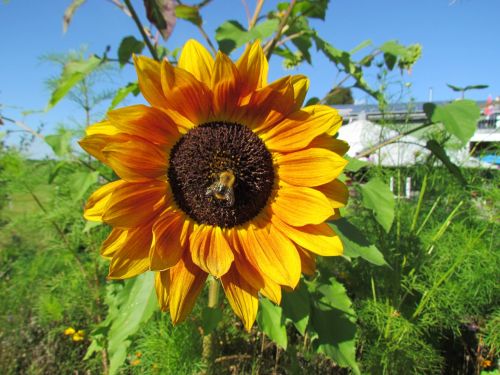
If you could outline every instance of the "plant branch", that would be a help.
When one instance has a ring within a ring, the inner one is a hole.
[[[305,31],[302,31],[295,33],[288,36],[277,42],[275,47],[278,47],[285,44],[286,43],[303,35],[304,33],[305,35]]]
[[[275,35],[269,44],[265,46],[265,51],[267,59],[268,60],[270,60],[270,58],[277,43],[281,37],[284,28],[287,24],[290,15],[293,8],[295,4],[296,0],[291,0],[289,6],[286,11],[286,12],[281,20]]]
[[[362,151],[354,157],[358,159],[369,155],[381,148],[396,142],[402,138],[408,135],[428,127],[434,124],[435,123],[426,123],[422,125],[405,132],[398,134],[398,135],[383,141],[374,146]]]
[[[246,0],[241,0],[244,8],[247,20],[248,28],[250,28],[251,18],[250,11],[247,3]]]
[[[125,5],[118,0],[107,0],[110,2],[115,5],[125,14],[129,17],[132,17],[130,12]]]
[[[250,21],[249,23],[248,30],[252,29],[255,25],[257,21],[263,6],[264,2],[264,0],[258,0],[258,1],[255,8],[253,16]]]
[[[147,46],[152,56],[156,61],[160,61],[156,51],[145,31],[143,26],[135,10],[132,5],[130,0],[124,0],[125,4],[138,28],[141,34],[143,39]]]
[[[205,31],[202,25],[198,25],[197,27],[203,37],[206,41],[214,55],[214,57],[217,53],[217,49],[214,46],[214,45],[210,39],[210,38],[206,32]]]

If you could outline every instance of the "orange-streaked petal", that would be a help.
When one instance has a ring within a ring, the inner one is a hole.
[[[169,269],[170,275],[170,282],[169,305],[172,322],[176,324],[184,320],[187,315],[192,309],[195,303],[196,299],[203,287],[208,275],[193,263],[187,251],[184,257],[173,267]]]
[[[329,201],[332,208],[338,208],[343,207],[347,204],[349,193],[346,185],[342,182],[337,179],[323,185],[321,185],[315,188],[320,191],[326,196]]]
[[[288,183],[294,185],[311,187],[325,184],[333,180],[338,177],[347,163],[347,161],[333,152],[319,148],[312,148],[277,156],[276,160],[278,167],[279,178]]]
[[[241,77],[243,86],[241,95],[245,96],[258,89],[264,87],[267,83],[267,79],[269,67],[268,62],[264,54],[259,40],[256,40],[253,44],[248,44],[245,50],[236,63],[236,67],[237,67]]]
[[[308,225],[301,227],[294,227],[285,223],[276,216],[272,216],[271,220],[276,227],[289,238],[298,245],[309,251],[322,256],[339,256],[343,254],[343,245],[338,235],[325,223],[314,225]]]
[[[273,281],[282,285],[287,285],[293,288],[297,284],[300,277],[300,259],[295,247],[291,241],[269,223],[265,223],[261,221],[258,227],[253,224],[249,224],[238,231],[238,235],[246,256],[250,263]]]
[[[334,138],[327,134],[322,134],[314,139],[308,146],[310,148],[324,148],[334,152],[341,156],[345,155],[349,149],[349,145],[344,141]]]
[[[238,273],[254,288],[258,290],[265,286],[264,276],[260,272],[257,267],[254,267],[249,260],[245,257],[243,247],[240,241],[236,230],[230,229],[230,233],[229,236],[232,241],[230,241],[230,245],[234,250],[234,264]]]
[[[108,128],[115,128],[118,132],[141,137],[155,144],[169,144],[176,141],[180,136],[179,130],[173,120],[162,111],[153,107],[149,107],[144,105],[134,105],[107,112],[107,116],[111,124]],[[111,129],[107,131],[110,133]]]
[[[168,269],[167,271],[155,272],[155,289],[159,305],[161,310],[165,312],[168,308],[169,302],[170,278],[170,272]]]
[[[171,211],[168,211],[161,215],[153,226],[153,245],[151,246],[150,257],[150,264],[151,270],[158,271],[167,269],[173,266],[179,261],[183,254],[186,245],[181,240],[182,230],[186,219],[184,215],[180,213]]]
[[[95,134],[108,135],[115,135],[119,133],[120,131],[109,121],[105,120],[94,124],[89,126],[85,129],[85,133],[87,136]]]
[[[176,111],[188,119],[195,124],[206,122],[210,115],[212,106],[211,92],[207,85],[197,80],[192,74],[185,70],[172,66],[167,60],[163,60],[161,67],[161,84],[168,108]],[[190,123],[180,124],[184,127],[191,125]]]
[[[225,274],[229,269],[234,259],[233,252],[228,243],[225,234],[221,228],[217,226],[202,225],[196,226],[190,237],[190,249],[193,262],[206,272],[218,278]]]
[[[266,86],[261,89],[254,92],[251,96],[248,103],[240,109],[238,116],[238,120],[251,128],[254,132],[258,133],[263,131],[271,126],[287,117],[290,113],[294,112],[294,95],[290,77],[284,77]]]
[[[216,56],[212,78],[211,85],[213,93],[213,113],[215,118],[219,120],[232,120],[238,111],[237,105],[239,101],[242,87],[238,70],[232,61],[224,54],[219,51]]]
[[[127,141],[118,143],[113,142],[104,147],[102,151],[106,159],[106,163],[115,171],[117,175],[127,181],[133,182],[144,181],[157,178],[164,179],[167,172],[168,157],[166,149],[136,137]]]
[[[145,183],[124,183],[113,191],[107,205],[105,212],[102,217],[103,221],[115,227],[122,228],[133,228],[143,224],[153,218],[171,199],[169,195],[166,183],[159,181],[153,181]]]
[[[241,319],[247,332],[250,331],[256,318],[258,307],[258,303],[257,290],[254,288],[232,267],[226,274],[221,277],[221,281],[227,298],[236,315]]]
[[[82,149],[103,163],[107,164],[106,160],[106,156],[104,155],[102,151],[115,137],[109,135],[103,134],[91,134],[78,141],[78,143]]]
[[[261,136],[270,151],[287,152],[299,150],[306,147],[313,139],[322,134],[332,127],[340,127],[342,120],[337,111],[327,106],[314,105],[306,107],[299,111],[292,113],[288,117],[265,132]]]
[[[138,78],[139,87],[145,99],[153,106],[160,108],[164,108],[166,104],[161,85],[160,63],[150,58],[143,56],[138,56],[134,55],[133,57],[134,63]]]
[[[124,186],[126,182],[122,180],[118,180],[102,186],[91,195],[88,199],[84,209],[84,219],[91,221],[103,221],[102,217],[104,214],[107,206],[112,194],[116,188]]]
[[[116,251],[123,247],[126,244],[127,232],[128,231],[115,228],[111,232],[103,243],[101,247],[100,254],[105,258],[112,258]]]
[[[306,76],[302,75],[295,75],[291,77],[291,81],[294,91],[294,110],[298,110],[301,108],[309,88],[309,80]]]
[[[214,65],[214,57],[208,52],[206,48],[197,41],[193,39],[189,39],[186,43],[183,48],[179,58],[178,67],[179,67],[189,72],[200,81],[209,85],[211,81],[211,76]]]
[[[309,224],[318,224],[324,222],[333,213],[328,200],[323,193],[315,189],[306,187],[284,186],[280,186],[276,198],[271,204],[272,212],[289,225],[297,226],[301,226]]]
[[[316,262],[315,255],[301,247],[302,246],[297,246],[297,248],[301,261],[301,268],[303,273],[310,276],[314,275],[316,270]]]
[[[148,224],[143,226],[133,229],[127,231],[127,236],[124,245],[114,253],[110,264],[108,278],[113,279],[123,279],[132,277],[142,273],[149,269],[149,251],[152,239],[152,229],[150,224]]]

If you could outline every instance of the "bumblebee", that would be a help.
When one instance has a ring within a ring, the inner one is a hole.
[[[235,182],[235,177],[232,171],[228,170],[220,173],[217,181],[208,187],[205,194],[207,196],[212,196],[219,200],[224,201],[226,206],[231,207],[235,204],[235,199],[233,187]]]

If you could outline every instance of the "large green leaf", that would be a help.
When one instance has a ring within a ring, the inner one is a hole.
[[[175,13],[177,18],[186,20],[197,26],[201,26],[202,24],[202,18],[197,7],[185,5],[177,5],[175,9]]]
[[[110,364],[109,371],[110,375],[116,374],[126,358],[127,350],[131,343],[131,336],[136,333],[141,324],[149,319],[157,307],[156,296],[154,290],[154,272],[148,272],[126,282],[125,288],[120,292],[118,308],[110,310],[110,323],[108,335],[108,351]]]
[[[335,279],[331,278],[328,284],[319,285],[316,289],[322,296],[313,306],[311,317],[311,324],[317,336],[314,342],[318,352],[323,353],[330,357],[341,366],[350,367],[354,374],[360,374],[359,368],[356,362],[355,356],[356,352],[356,333],[355,314],[352,308],[352,303],[347,294],[345,288],[339,283]]]
[[[476,130],[478,121],[480,114],[480,109],[474,101],[468,100],[459,100],[442,106],[437,106],[432,103],[426,103],[424,106],[424,110],[428,118],[434,123],[442,123],[447,131],[452,134],[465,143],[470,139]]]
[[[344,218],[342,218],[328,223],[340,237],[344,246],[344,255],[351,258],[360,257],[373,264],[381,266],[387,264],[382,254],[377,247],[369,242],[361,231],[354,225]]]
[[[99,172],[95,171],[86,171],[82,172],[76,172],[69,176],[70,183],[71,187],[71,195],[74,200],[80,200],[92,185],[98,182]]]
[[[70,152],[71,148],[71,141],[73,134],[72,132],[66,129],[60,129],[57,134],[45,136],[44,138],[45,142],[49,145],[57,156],[62,157],[66,155]]]
[[[101,60],[94,56],[92,56],[86,60],[68,62],[64,67],[61,76],[56,83],[54,91],[52,92],[50,100],[46,108],[47,111],[57,104],[72,88],[100,65]]]
[[[467,182],[462,173],[459,167],[452,162],[449,158],[444,149],[437,141],[433,140],[429,140],[426,144],[426,148],[430,150],[445,166],[457,179],[462,185],[466,186]]]
[[[310,298],[309,293],[305,285],[301,282],[293,292],[287,292],[283,293],[281,305],[283,310],[283,316],[291,321],[302,335],[304,335],[309,321],[310,309]]]
[[[375,218],[379,224],[383,227],[386,232],[389,232],[394,219],[394,212],[395,202],[394,197],[387,184],[386,184],[377,178],[373,178],[367,183],[361,186],[361,190],[363,198],[363,205],[374,212]]]
[[[140,54],[145,46],[144,42],[138,40],[133,36],[128,36],[123,38],[120,44],[118,51],[118,59],[122,67],[129,61],[133,54]]]
[[[287,349],[287,336],[285,323],[283,318],[282,309],[280,306],[275,305],[267,299],[263,298],[260,301],[260,310],[257,319],[260,328],[269,338],[282,348]]]
[[[215,38],[218,42],[219,48],[222,52],[228,54],[235,49],[255,39],[259,39],[263,40],[269,37],[277,30],[279,23],[278,19],[268,19],[258,24],[248,32],[238,21],[230,20],[225,22],[217,28]]]
[[[135,97],[136,96],[140,93],[139,87],[137,82],[130,82],[125,86],[117,90],[117,91],[108,109],[108,111],[113,109],[120,103],[131,93],[133,93]]]

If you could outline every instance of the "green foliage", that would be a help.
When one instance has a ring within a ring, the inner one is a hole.
[[[136,96],[140,93],[139,89],[138,84],[137,82],[130,82],[125,86],[117,90],[117,91],[114,97],[108,110],[112,110],[113,109],[125,99],[128,95],[132,93],[135,97]]]
[[[121,67],[128,63],[131,58],[133,54],[140,54],[145,46],[144,42],[138,40],[132,36],[128,36],[123,38],[118,49],[118,59]]]
[[[173,31],[176,21],[175,2],[172,0],[144,0],[144,5],[146,9],[146,14],[148,19],[158,30],[161,34],[164,40],[167,40]]]
[[[286,350],[288,342],[286,329],[281,307],[273,304],[273,303],[266,299],[262,298],[260,301],[260,309],[257,317],[257,321],[261,330],[278,345]]]
[[[196,26],[201,26],[203,22],[202,18],[197,7],[185,5],[177,5],[175,8],[175,13],[177,18],[186,20],[186,21],[190,22]]]
[[[65,157],[70,153],[71,149],[71,141],[73,136],[73,132],[64,128],[60,128],[57,134],[51,135],[44,137],[45,142],[49,145],[57,156],[61,157]]]
[[[389,232],[394,219],[394,211],[395,203],[393,194],[385,183],[378,179],[374,178],[367,183],[360,186],[363,198],[363,203],[365,207],[372,210],[378,223],[383,227],[386,232]]]
[[[230,20],[225,22],[217,28],[215,36],[221,51],[227,54],[231,53],[235,49],[253,40],[258,39],[264,40],[272,35],[276,30],[279,23],[277,19],[270,19],[260,23],[250,30],[247,31],[238,21]]]

